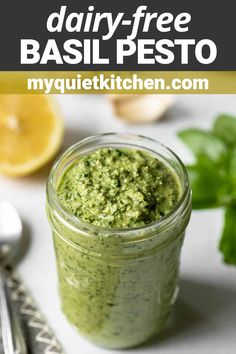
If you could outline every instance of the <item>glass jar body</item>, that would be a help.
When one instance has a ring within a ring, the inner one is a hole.
[[[59,286],[62,308],[69,321],[85,336],[93,342],[102,346],[113,348],[125,348],[138,345],[162,330],[169,316],[172,306],[175,301],[178,289],[178,276],[180,252],[184,234],[178,235],[175,241],[150,255],[136,259],[119,261],[98,257],[71,246],[56,232],[54,232],[54,243],[56,252],[59,281]]]
[[[155,146],[163,159],[173,166],[185,191],[185,195],[180,204],[172,214],[161,222],[148,227],[126,230],[98,228],[79,223],[64,211],[58,209],[54,203],[48,187],[47,204],[48,217],[52,227],[59,279],[59,286],[62,308],[67,318],[79,331],[83,335],[96,344],[111,348],[126,348],[138,345],[162,330],[169,316],[178,292],[178,278],[180,254],[186,227],[190,218],[191,208],[191,196],[189,188],[183,177],[187,178],[182,165],[170,151],[152,141],[152,153]],[[49,183],[55,187],[63,171],[63,167],[68,166],[68,155],[73,156],[73,160],[81,154],[81,145],[60,159],[54,170]],[[127,138],[111,135],[108,142],[104,142],[105,146],[112,146],[111,141],[116,141],[116,145],[124,146]],[[145,148],[145,138],[141,138],[142,146],[133,144],[137,148]],[[98,144],[92,141],[89,145],[94,150]],[[88,146],[85,141],[85,150],[88,154]]]

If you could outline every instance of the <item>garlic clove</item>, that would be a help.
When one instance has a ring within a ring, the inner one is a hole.
[[[157,95],[153,94],[136,95],[124,94],[120,95],[116,94],[117,95],[110,95],[109,99],[110,99],[113,108],[114,114],[121,118],[123,120],[132,123],[138,123],[151,122],[160,119],[169,108],[173,105],[174,99],[173,95]]]

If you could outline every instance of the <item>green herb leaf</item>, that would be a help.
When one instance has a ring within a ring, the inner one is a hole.
[[[219,247],[221,252],[223,253],[225,263],[233,265],[236,265],[236,206],[234,205],[235,206],[230,206],[226,208],[225,213],[224,227],[222,236]]]
[[[192,166],[188,166],[188,171],[190,179],[190,182],[193,193],[192,204],[193,202],[193,209],[200,209],[213,208],[226,205],[231,202],[230,187],[225,169],[208,158],[201,158],[197,164]]]
[[[217,117],[214,123],[213,130],[215,136],[222,140],[226,144],[229,146],[236,146],[236,118],[232,116],[224,114]]]
[[[224,143],[210,132],[205,131],[198,129],[189,129],[178,132],[178,135],[182,140],[192,151],[197,158],[197,159],[203,155],[205,155],[215,161],[219,161],[226,153],[226,147]]]
[[[230,153],[229,170],[229,183],[231,183],[232,196],[233,195],[236,199],[236,147],[232,149],[231,149]]]
[[[189,175],[193,193],[193,209],[213,208],[221,206],[225,206],[225,219],[223,232],[219,247],[223,254],[225,263],[236,265],[236,118],[228,115],[221,115],[215,121],[212,132],[208,132],[197,129],[190,129],[182,131],[177,135],[185,142],[195,155],[196,159],[196,164],[188,167]]]

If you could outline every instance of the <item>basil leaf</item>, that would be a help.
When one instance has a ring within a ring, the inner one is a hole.
[[[196,164],[188,167],[190,181],[193,192],[193,209],[199,209],[212,208],[221,206],[225,206],[225,219],[223,232],[219,247],[223,254],[225,263],[236,265],[236,118],[226,115],[221,115],[216,120],[212,132],[206,132],[199,129],[189,129],[182,131],[178,134],[182,141],[187,144],[194,154],[196,158]]]
[[[224,143],[210,132],[204,131],[200,129],[188,129],[179,132],[178,135],[181,139],[193,152],[197,159],[203,155],[205,155],[215,161],[219,161],[226,153],[226,147]]]
[[[196,165],[188,166],[188,171],[190,179],[191,188],[193,193],[192,200],[193,209],[198,209],[213,208],[226,205],[231,203],[232,199],[231,192],[231,187],[228,178],[228,174],[224,167],[224,166],[218,164],[206,157],[202,156]]]
[[[229,146],[233,146],[234,144],[236,147],[236,118],[232,116],[224,114],[222,114],[216,118],[215,123],[214,121],[213,131],[216,137],[220,138],[223,142]]]
[[[230,155],[229,171],[230,179],[232,192],[235,198],[236,196],[236,147],[232,149],[231,148]]]
[[[224,261],[225,263],[233,265],[236,265],[236,206],[234,205],[235,206],[230,206],[226,208],[225,212],[225,216],[223,232],[219,247],[220,251],[223,253]]]

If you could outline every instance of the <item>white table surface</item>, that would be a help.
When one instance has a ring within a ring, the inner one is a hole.
[[[19,271],[64,347],[67,354],[80,354],[141,353],[149,354],[153,353],[170,354],[231,354],[236,353],[236,268],[226,266],[222,263],[220,254],[217,249],[222,225],[222,210],[193,212],[187,233],[182,255],[181,270],[181,289],[179,299],[175,308],[175,319],[173,327],[164,333],[159,339],[133,350],[113,351],[98,348],[82,339],[72,327],[68,324],[60,310],[57,288],[55,261],[50,228],[45,215],[45,186],[48,170],[47,168],[34,176],[20,179],[9,179],[0,177],[0,198],[9,200],[16,206],[24,222],[26,235],[30,236],[31,241],[28,253],[19,266]],[[172,148],[185,161],[189,159],[189,154],[186,149],[176,137],[176,131],[189,126],[209,127],[215,115],[222,112],[236,113],[236,96],[226,95],[215,95],[177,96],[175,105],[169,112],[162,121],[152,124],[131,126],[124,123],[113,116],[105,96],[82,96],[57,96],[56,99],[61,107],[66,123],[66,132],[63,149],[68,146],[89,135],[110,131],[140,133],[155,138]]]

